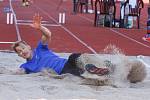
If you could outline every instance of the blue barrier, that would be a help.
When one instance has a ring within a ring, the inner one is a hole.
[[[11,7],[4,7],[3,11],[5,12],[3,13],[9,13],[13,11],[9,8]]]

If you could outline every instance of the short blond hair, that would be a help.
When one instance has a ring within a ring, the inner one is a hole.
[[[11,46],[14,51],[17,52],[16,47],[20,46],[20,44],[23,44],[28,45],[26,42],[21,40],[22,41],[16,41],[16,42],[11,45],[13,46]]]

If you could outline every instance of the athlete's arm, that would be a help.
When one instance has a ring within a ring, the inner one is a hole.
[[[36,29],[41,31],[42,33],[41,42],[44,44],[48,43],[49,39],[50,41],[51,34],[50,30],[47,28],[41,25],[41,22],[42,18],[39,14],[35,14],[33,17],[33,24],[31,26]]]
[[[0,67],[0,74],[6,74],[15,75],[19,75],[26,74],[25,70],[23,68],[19,68],[16,70],[11,70],[4,67]]]

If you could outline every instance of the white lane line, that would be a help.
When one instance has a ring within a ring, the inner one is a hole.
[[[32,20],[17,20],[17,22],[24,22],[29,23],[34,21]],[[43,23],[48,23],[50,21],[40,21]]]
[[[18,41],[22,40],[20,35],[19,28],[18,28],[16,15],[13,9],[12,4],[12,0],[9,0],[10,7],[14,16],[14,20],[16,29],[17,35],[17,40],[20,40]]]
[[[42,24],[40,25],[47,26],[56,27],[60,27],[62,25],[52,24]],[[31,23],[16,23],[19,25],[31,25]]]
[[[0,44],[12,44],[16,42],[14,42],[0,42]]]
[[[136,42],[136,43],[148,48],[150,48],[150,46],[147,45],[136,40],[127,36],[128,35],[124,35],[124,34],[113,29],[109,29],[112,31],[123,37],[128,39],[134,42]]]

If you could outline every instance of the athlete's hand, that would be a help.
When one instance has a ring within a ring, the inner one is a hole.
[[[42,18],[39,14],[35,14],[33,17],[33,24],[31,24],[32,27],[36,29],[40,29],[41,25],[41,22]]]

